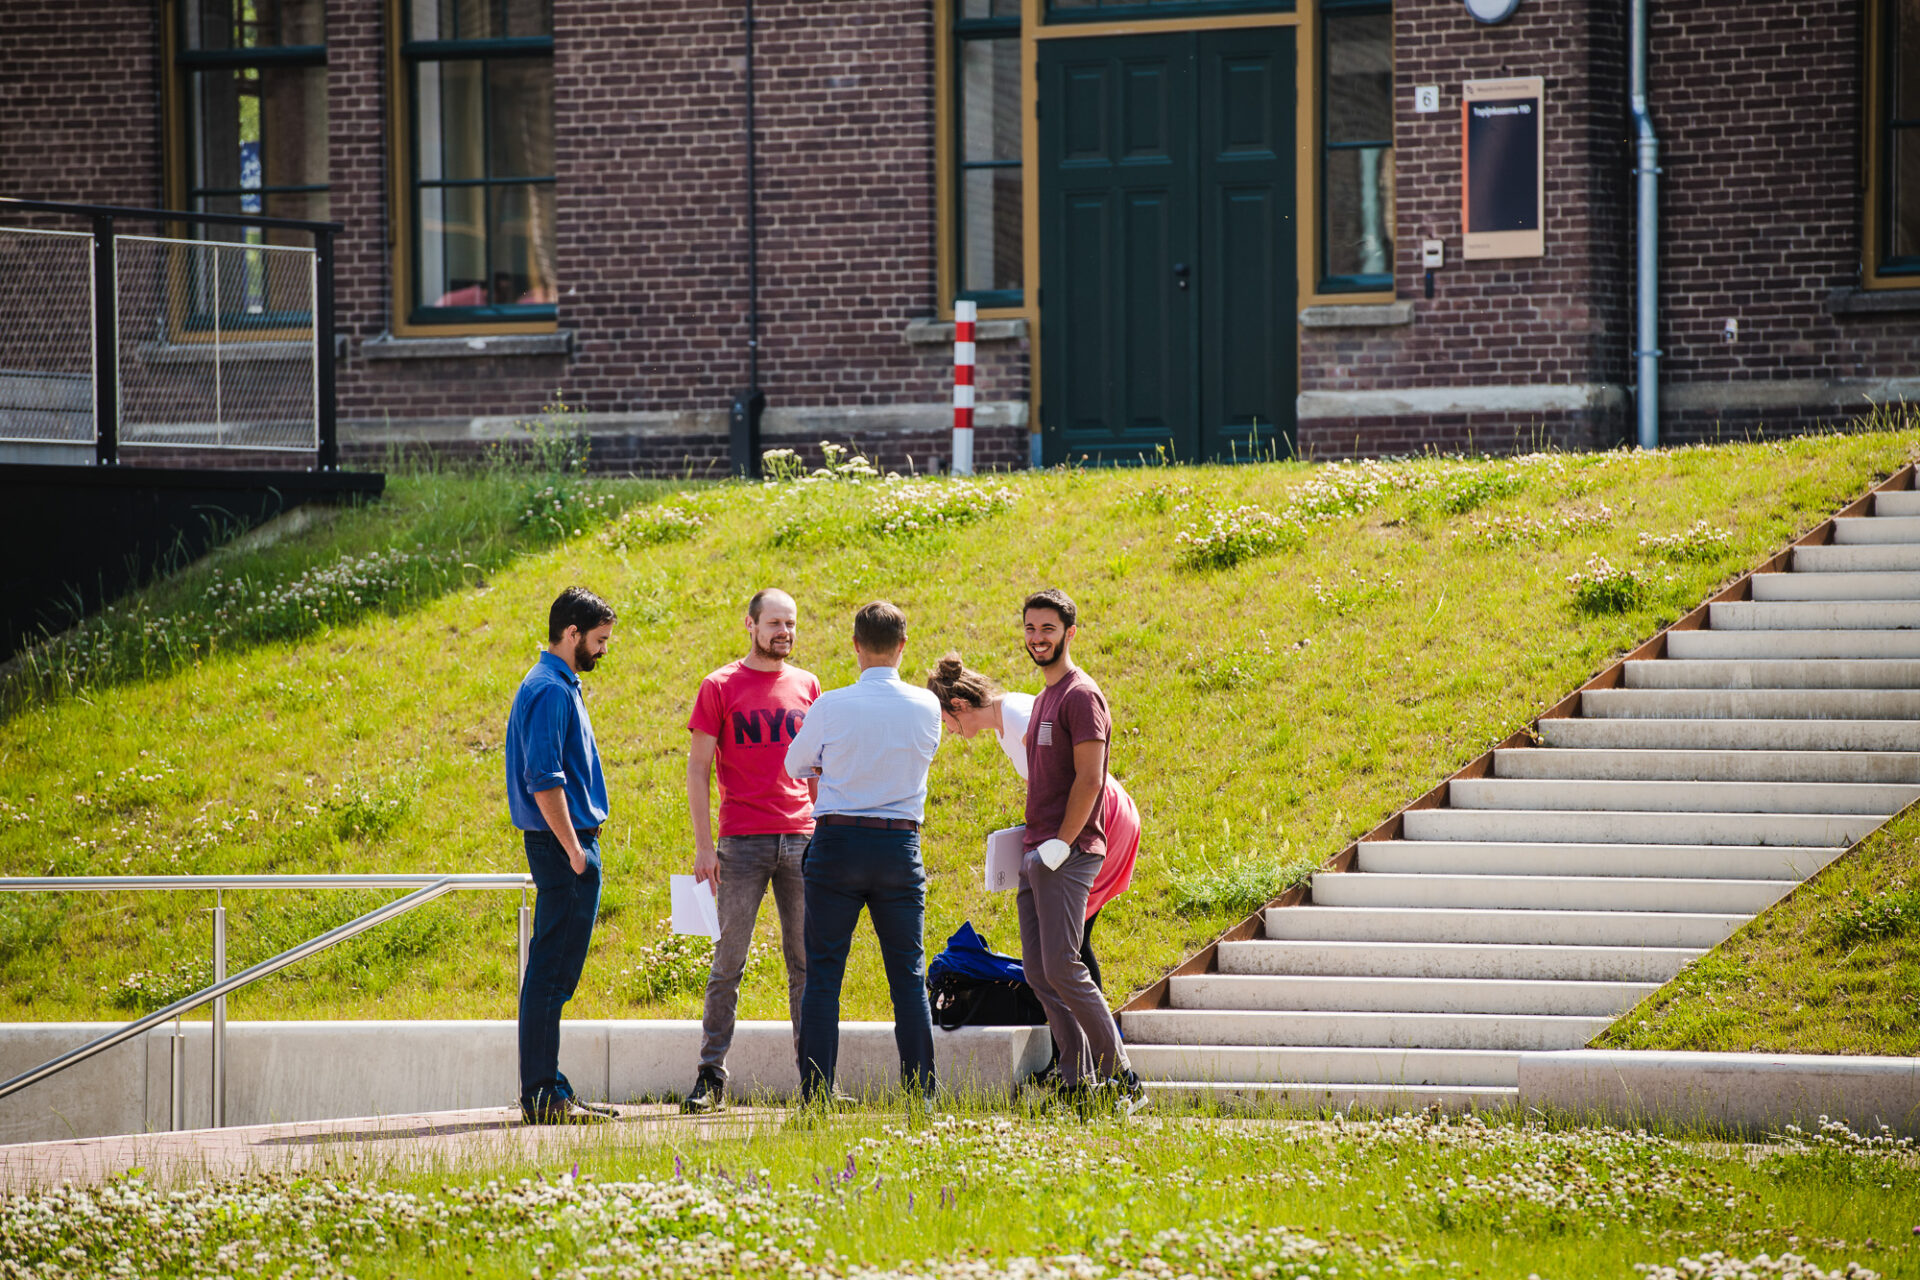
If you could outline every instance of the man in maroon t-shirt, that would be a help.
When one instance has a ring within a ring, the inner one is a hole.
[[[1081,956],[1087,899],[1107,851],[1099,804],[1104,790],[1112,719],[1098,685],[1071,661],[1068,649],[1077,629],[1077,608],[1063,592],[1050,588],[1027,598],[1023,611],[1025,645],[1046,683],[1033,704],[1026,737],[1028,773],[1023,861],[1017,898],[1024,974],[1046,1012],[1053,1039],[1059,1047],[1058,1075],[1062,1095],[1076,1101],[1092,1101],[1096,1085],[1109,1087],[1129,1113],[1145,1103],[1145,1093],[1128,1060],[1113,1017]]]
[[[760,904],[770,884],[778,911],[796,1053],[805,976],[803,855],[813,827],[812,784],[791,779],[784,766],[787,749],[821,688],[813,675],[787,663],[797,632],[797,606],[786,592],[768,589],[751,597],[745,625],[751,645],[748,655],[709,674],[701,683],[688,723],[691,738],[687,782],[695,845],[694,877],[714,886],[720,929],[705,993],[702,1049],[696,1083],[682,1106],[688,1112],[710,1112],[721,1107],[726,1083],[725,1060],[735,1028],[739,989]],[[709,780],[717,769],[720,796],[718,841],[713,838]]]

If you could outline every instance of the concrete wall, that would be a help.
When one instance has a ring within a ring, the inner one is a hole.
[[[225,1120],[231,1125],[331,1119],[510,1105],[518,1098],[516,1024],[510,1021],[342,1022],[229,1022]],[[172,1029],[160,1028],[0,1102],[0,1144],[168,1130]],[[678,1098],[693,1084],[702,1032],[697,1021],[568,1021],[562,1032],[561,1068],[584,1098],[622,1102]],[[935,1031],[936,1071],[942,1084],[963,1092],[1003,1092],[1046,1063],[1050,1046],[1044,1028],[1008,1027]],[[728,1060],[733,1095],[789,1098],[799,1086],[791,1033],[785,1022],[741,1022]],[[898,1057],[891,1023],[843,1023],[838,1083],[858,1095],[882,1094],[898,1086]],[[0,1024],[0,1078],[10,1078],[112,1029],[110,1024]],[[186,1128],[210,1124],[210,1027],[205,1022],[185,1025]]]
[[[1903,1136],[1920,1136],[1920,1058],[1570,1050],[1561,1052],[1522,1054],[1519,1065],[1519,1103],[1522,1108],[1560,1111],[1579,1119],[1626,1125],[1650,1121],[1733,1130],[1756,1137],[1781,1130],[1788,1122],[1816,1132],[1821,1115],[1845,1122],[1854,1132],[1871,1135],[1884,1123]]]

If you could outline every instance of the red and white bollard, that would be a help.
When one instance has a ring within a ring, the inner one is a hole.
[[[970,301],[956,301],[955,306],[955,326],[954,413],[952,475],[969,475],[973,474],[973,436],[975,343],[974,334],[977,305]]]

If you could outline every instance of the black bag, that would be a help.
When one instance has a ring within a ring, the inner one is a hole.
[[[964,1026],[1036,1025],[1046,1023],[1046,1015],[1030,986],[1024,982],[975,979],[952,973],[943,973],[929,978],[929,992],[934,1020],[943,1030],[952,1031]]]
[[[1037,1025],[1046,1022],[1045,1012],[1025,980],[1018,960],[991,951],[969,922],[964,924],[949,938],[946,948],[929,964],[927,982],[934,1017],[942,1029],[951,1031],[963,1026]]]

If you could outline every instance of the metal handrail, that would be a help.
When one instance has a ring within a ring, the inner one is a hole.
[[[532,914],[524,896],[533,879],[525,873],[450,873],[446,874],[214,875],[33,877],[0,877],[0,892],[290,888],[378,888],[413,887],[413,891],[233,975],[224,976],[224,907],[216,907],[216,980],[210,986],[141,1017],[0,1084],[0,1100],[158,1026],[210,1003],[216,1004],[212,1070],[213,1124],[219,1128],[224,1122],[224,998],[232,992],[455,890],[520,887],[523,897],[519,915],[518,968],[523,982]],[[176,1035],[171,1125],[181,1128],[180,1053]]]

